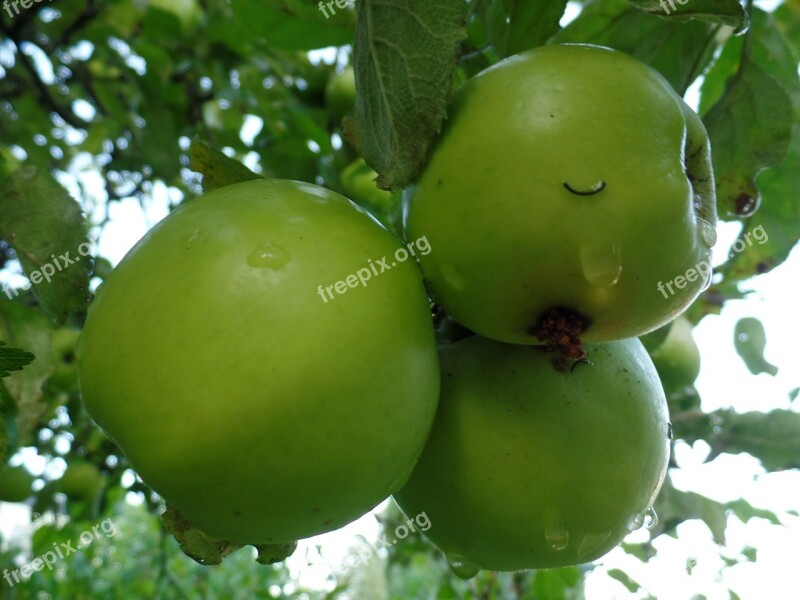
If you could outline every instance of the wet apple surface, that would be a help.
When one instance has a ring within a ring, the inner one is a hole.
[[[401,486],[422,450],[434,417],[439,387],[438,364],[428,302],[417,267],[407,261],[326,304],[317,293],[318,285],[342,279],[369,261],[394,254],[398,241],[342,196],[310,184],[277,180],[261,180],[228,186],[186,203],[149,231],[108,277],[93,302],[78,348],[80,385],[87,411],[121,447],[138,473],[194,526],[219,539],[248,544],[282,544],[340,527],[369,510]]]
[[[630,56],[609,49],[584,45],[553,45],[508,58],[468,81],[457,94],[442,136],[422,177],[406,192],[407,239],[427,235],[434,250],[420,262],[437,301],[460,323],[489,338],[512,343],[535,344],[548,340],[540,319],[550,309],[566,309],[582,316],[579,336],[586,342],[620,339],[646,333],[672,320],[690,304],[710,281],[710,267],[699,274],[695,267],[708,259],[715,240],[715,200],[708,139],[701,121],[657,72]]]
[[[475,336],[441,348],[442,396],[431,438],[407,485],[393,497],[408,516],[426,512],[432,524],[426,535],[445,552],[459,575],[471,576],[479,569],[506,571],[564,566],[592,561],[612,549],[631,530],[656,517],[650,510],[667,470],[670,428],[664,394],[654,367],[641,342],[635,339],[587,346],[588,364],[577,363],[572,371],[557,371],[552,364],[553,354],[538,347],[503,344]]]

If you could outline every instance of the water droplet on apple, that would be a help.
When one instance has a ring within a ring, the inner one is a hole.
[[[250,266],[257,268],[263,268],[278,269],[284,266],[291,260],[291,256],[281,247],[269,242],[265,242],[253,250],[247,257],[247,261]]]
[[[629,523],[628,530],[630,532],[640,529],[644,526],[648,529],[654,528],[658,523],[658,516],[653,506],[651,506],[634,516]]]
[[[705,261],[708,267],[704,274],[704,279],[702,289],[701,291],[704,291],[711,287],[713,279],[713,271],[710,265],[710,257]]]
[[[598,242],[582,247],[580,254],[580,261],[583,275],[590,284],[600,287],[611,287],[617,284],[622,274],[621,245],[617,243]]]
[[[195,228],[191,234],[187,239],[186,244],[187,251],[198,237],[200,232],[199,228]]]
[[[734,201],[735,206],[732,216],[742,218],[750,217],[756,213],[761,203],[761,198],[759,194],[751,194],[745,191],[743,191]]]
[[[648,530],[652,529],[657,526],[658,522],[658,516],[653,506],[651,506],[644,512],[643,523]]]
[[[463,290],[466,285],[466,280],[462,274],[457,270],[455,266],[450,263],[443,263],[440,267],[440,271],[442,276],[449,286],[456,290]]]
[[[627,528],[629,532],[632,532],[642,528],[644,524],[645,516],[646,512],[642,512],[634,515],[630,520]]]
[[[704,219],[698,218],[698,226],[701,237],[704,243],[708,248],[712,248],[717,243],[717,232],[713,225]]]
[[[478,566],[465,557],[458,555],[451,555],[447,557],[450,568],[456,576],[462,579],[470,579],[476,576],[480,570]]]
[[[556,516],[552,515],[546,519],[545,526],[545,536],[546,540],[552,549],[559,551],[565,549],[569,545],[570,539],[569,532],[563,520]]]

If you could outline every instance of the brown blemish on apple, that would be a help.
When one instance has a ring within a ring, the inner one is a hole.
[[[557,370],[566,370],[566,363],[565,359],[570,358],[578,361],[583,359],[587,356],[581,341],[581,336],[591,324],[591,319],[583,315],[576,310],[561,306],[557,306],[546,310],[539,316],[535,325],[529,328],[527,333],[534,336],[546,344],[550,350],[558,352],[560,357],[553,360]]]

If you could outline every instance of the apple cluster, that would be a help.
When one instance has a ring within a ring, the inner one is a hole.
[[[247,543],[258,547],[260,563],[284,559],[301,539],[342,527],[393,495],[407,515],[426,515],[428,537],[444,550],[457,574],[468,578],[480,569],[511,570],[560,566],[593,560],[617,544],[628,531],[656,519],[651,507],[666,472],[671,432],[663,388],[639,336],[676,318],[704,288],[702,280],[665,299],[655,287],[708,257],[715,210],[708,141],[700,120],[657,73],[625,54],[593,46],[549,46],[507,59],[469,81],[455,97],[446,128],[422,176],[405,192],[405,238],[426,243],[415,259],[403,260],[330,302],[319,302],[320,282],[345,281],[359,268],[410,249],[346,198],[313,184],[281,180],[255,180],[223,187],[182,205],[147,233],[98,288],[77,347],[81,395],[91,417],[118,444],[143,480],[167,501],[164,520],[187,554],[205,564],[219,563],[229,551]],[[441,309],[436,333],[430,296]]]
[[[716,211],[709,141],[701,121],[660,74],[628,55],[605,48],[585,45],[551,45],[511,57],[467,81],[455,98],[444,132],[422,176],[404,195],[407,237],[428,236],[433,251],[418,258],[434,299],[462,329],[440,346],[442,389],[435,427],[416,470],[395,498],[408,515],[425,509],[433,524],[427,535],[447,553],[455,572],[469,577],[479,569],[514,570],[563,566],[590,561],[610,551],[631,529],[656,522],[652,506],[666,471],[671,430],[662,383],[638,336],[666,325],[684,311],[710,282],[710,269],[666,296],[658,293],[658,282],[671,280],[699,263],[709,264]]]

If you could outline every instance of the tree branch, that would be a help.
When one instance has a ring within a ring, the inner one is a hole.
[[[4,23],[0,22],[0,29],[9,39],[14,45],[17,51],[17,55],[20,62],[24,68],[29,74],[42,102],[53,112],[59,115],[65,122],[78,129],[83,129],[87,128],[89,124],[78,117],[67,107],[59,104],[51,94],[47,86],[41,78],[35,66],[29,57],[23,52],[21,47],[22,41],[12,30],[6,27]]]
[[[57,40],[50,45],[50,50],[53,51],[68,44],[73,34],[84,27],[98,15],[100,11],[96,5],[94,0],[88,0],[87,5],[74,21],[64,30]]]

